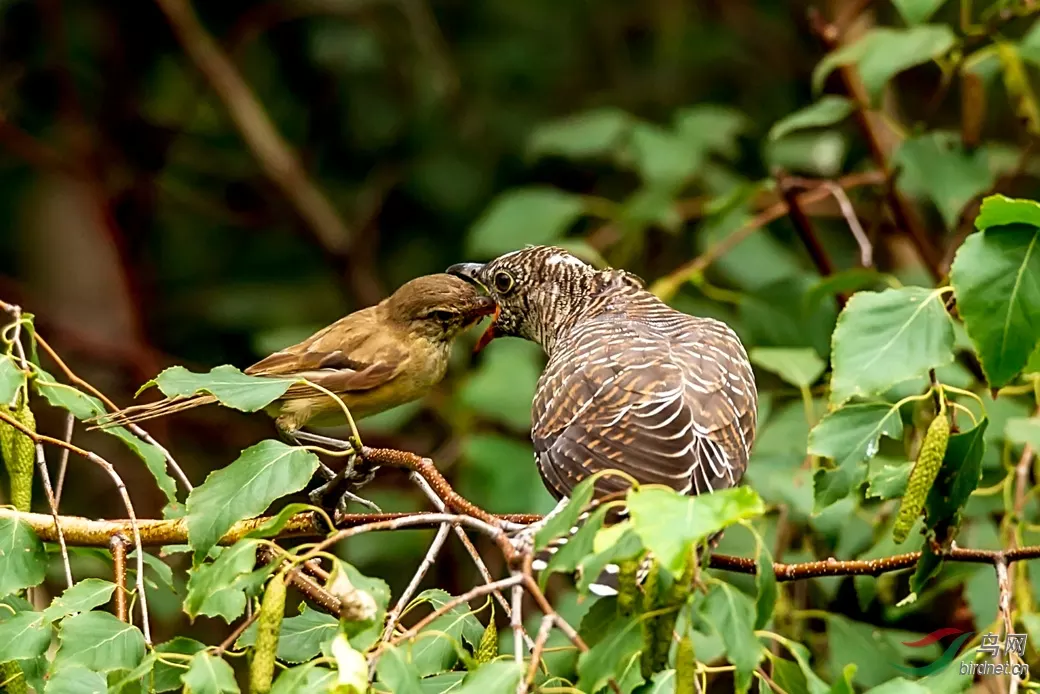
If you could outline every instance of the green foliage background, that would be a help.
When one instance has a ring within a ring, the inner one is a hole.
[[[833,2],[819,9],[843,32],[845,46],[828,52],[800,2],[620,2],[344,0],[198,3],[195,9],[341,217],[346,234],[330,237],[306,222],[266,175],[211,88],[177,41],[157,4],[10,0],[0,4],[0,205],[8,222],[0,236],[0,297],[36,314],[35,324],[76,371],[124,405],[140,384],[173,363],[201,372],[225,362],[242,367],[354,309],[373,303],[411,277],[534,243],[563,243],[591,260],[632,269],[679,310],[724,319],[739,333],[752,355],[761,392],[760,428],[747,479],[769,507],[750,532],[734,527],[718,551],[787,562],[878,557],[923,547],[916,527],[905,546],[892,543],[891,526],[924,430],[935,412],[928,379],[979,394],[984,406],[946,390],[981,421],[976,429],[962,410],[928,512],[928,528],[964,547],[989,549],[1040,542],[1032,472],[1019,500],[1014,467],[1036,432],[1040,321],[1040,207],[996,199],[978,214],[987,193],[1038,200],[1035,152],[1040,119],[1034,88],[1040,57],[1040,27],[1030,2]],[[997,625],[997,582],[990,566],[931,562],[912,574],[816,579],[782,586],[769,629],[806,648],[771,671],[786,691],[864,691],[905,675],[900,668],[939,656],[902,645],[942,626],[983,633]],[[362,423],[365,441],[431,455],[459,493],[492,512],[544,512],[553,506],[532,465],[528,435],[530,403],[542,356],[532,344],[501,340],[475,359],[468,354],[474,338],[460,348],[447,381],[428,400]],[[151,599],[156,643],[180,636],[183,653],[220,640],[265,576],[228,550],[190,580],[235,583],[215,601],[183,603],[191,555],[173,553]],[[265,417],[210,407],[149,426],[198,483],[233,460],[266,461],[272,429]],[[848,196],[872,248],[867,269],[837,198],[819,195],[804,207],[835,272],[823,278],[790,218],[779,213],[750,233],[747,224],[779,202],[790,179],[833,179],[883,169],[924,235],[915,242],[880,183],[849,185]],[[697,604],[708,625],[693,623],[697,660],[730,659],[739,672],[712,680],[717,688],[748,684],[746,664],[760,655],[750,629],[762,587],[752,577],[718,573],[727,580]],[[69,669],[132,670],[140,661],[137,637],[103,612],[112,585],[87,584],[79,608],[38,614],[18,603],[0,632],[45,634],[58,619],[66,639],[109,636],[126,642],[98,668],[91,653],[66,655]],[[76,432],[76,442],[117,462],[142,518],[192,513],[192,502],[169,504],[173,481],[153,478],[163,461],[129,435]],[[345,560],[399,594],[423,554],[432,530],[358,536],[337,549]],[[75,460],[69,471],[62,511],[96,517],[124,517],[106,476]],[[101,406],[37,374],[32,405],[41,432],[59,434],[67,408],[82,420]],[[1030,634],[1029,662],[1035,663],[1040,627],[1035,611],[1040,572],[1014,564],[1015,625]],[[426,504],[400,473],[386,472],[365,490],[386,511],[418,510]],[[456,545],[423,583],[455,595],[479,580]],[[225,691],[230,672],[201,655],[190,662],[197,691]],[[575,624],[589,608],[562,579],[552,579],[549,595]],[[103,552],[75,552],[75,576],[112,577]],[[305,611],[290,628],[330,642],[335,628]],[[570,653],[553,670],[586,686],[604,673],[576,669]],[[619,621],[616,651],[598,652],[608,669],[632,651]],[[41,581],[32,563],[19,567],[5,593]],[[456,662],[438,646],[420,672],[438,673]],[[971,679],[915,684],[915,691],[955,691]],[[278,484],[295,489],[305,482],[308,458]],[[61,563],[50,562],[45,586],[61,593]],[[851,65],[864,89],[852,100],[843,77]],[[201,557],[220,531],[211,529],[192,546]],[[457,639],[480,640],[468,621]],[[16,379],[0,359],[0,385]],[[12,548],[31,543],[12,528]],[[320,677],[293,671],[317,690]],[[836,293],[850,297],[840,318]]]

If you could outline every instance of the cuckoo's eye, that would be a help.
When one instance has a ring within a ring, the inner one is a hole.
[[[509,292],[514,287],[514,279],[511,274],[505,271],[497,271],[494,277],[494,286],[496,291],[502,294]]]

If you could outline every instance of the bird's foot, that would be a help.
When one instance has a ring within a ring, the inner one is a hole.
[[[381,508],[376,504],[370,500],[364,498],[346,489],[341,495],[337,503],[336,510],[336,515],[345,515],[347,512],[347,508],[350,502],[354,502],[360,504],[374,513],[382,513]]]
[[[511,534],[509,541],[516,553],[521,556],[533,553],[535,545],[535,538],[538,532],[545,526],[544,520],[524,526]]]
[[[300,430],[292,433],[292,439],[298,443],[308,443],[340,451],[349,451],[355,455],[360,454],[362,449],[361,443],[352,436],[348,437],[346,440],[338,439]]]

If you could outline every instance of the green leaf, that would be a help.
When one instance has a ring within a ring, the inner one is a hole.
[[[844,668],[851,663],[869,664],[871,666],[858,668],[852,676],[853,682],[865,687],[875,686],[903,674],[899,668],[906,665],[906,653],[912,650],[921,651],[914,654],[915,659],[927,659],[939,657],[938,649],[933,645],[932,650],[907,648],[900,642],[916,640],[910,633],[881,628],[871,624],[855,622],[837,614],[831,614],[827,620],[829,647],[829,658],[831,670],[836,673],[843,673]]]
[[[5,615],[4,621],[0,622],[0,663],[12,660],[20,660],[38,657],[45,653],[51,642],[52,630],[41,613],[33,611],[21,611],[11,616]],[[5,608],[3,612],[8,613]]]
[[[674,491],[655,487],[640,488],[629,493],[627,502],[634,530],[663,566],[675,576],[681,575],[693,545],[735,522],[762,514],[764,510],[763,502],[756,492],[748,487],[744,486],[692,497],[682,495]]]
[[[779,376],[788,383],[797,387],[809,387],[821,376],[826,367],[826,363],[820,358],[814,349],[807,348],[758,347],[752,349],[749,356],[752,362],[758,366]]]
[[[284,619],[281,628],[276,657],[280,660],[291,663],[302,663],[315,657],[322,652],[322,647],[330,642],[337,635],[339,620],[327,614],[306,608],[302,614]],[[258,625],[254,622],[235,643],[236,649],[251,646],[255,643]]]
[[[1011,418],[1006,421],[1005,426],[1005,436],[1007,440],[1013,443],[1023,445],[1029,445],[1035,450],[1040,450],[1040,419],[1034,418]]]
[[[855,395],[867,396],[883,392],[895,384],[926,374],[929,369],[945,365],[953,360],[954,331],[939,291],[915,286],[876,292],[860,292],[851,297],[838,319],[833,335],[831,405],[839,406]]]
[[[208,393],[217,398],[223,405],[245,412],[255,412],[264,408],[282,396],[295,381],[295,379],[248,375],[230,365],[221,365],[205,373],[194,373],[180,366],[170,367],[161,372],[156,378],[142,386],[139,392],[155,384],[166,397],[188,396],[199,393]]]
[[[347,579],[354,588],[365,593],[371,597],[376,606],[376,612],[372,619],[368,621],[347,622],[341,623],[342,630],[348,638],[352,647],[363,652],[372,647],[378,640],[381,634],[386,612],[390,597],[390,590],[386,582],[379,578],[365,576],[352,565],[341,560],[336,560],[331,581],[335,582],[337,572],[342,572]]]
[[[971,495],[977,489],[982,477],[982,461],[985,449],[985,433],[989,423],[984,417],[977,426],[967,431],[951,435],[948,444],[941,468],[926,499],[925,510],[928,528],[937,528],[940,524],[951,526],[955,529],[959,525],[961,514]]]
[[[578,660],[578,676],[577,689],[584,692],[597,692],[611,679],[619,679],[633,658],[643,650],[643,636],[640,622],[635,616],[628,618],[614,618],[598,642],[591,646],[590,650],[581,654]]]
[[[385,649],[379,659],[377,666],[377,674],[380,682],[388,686],[393,694],[422,694],[420,683],[420,677],[417,667],[409,658],[405,650],[397,646],[392,646]]]
[[[17,591],[40,584],[45,576],[47,561],[42,544],[30,526],[23,521],[13,518],[0,518],[0,598]]]
[[[12,357],[8,355],[0,354],[0,404],[9,404],[13,401],[18,389],[22,387],[26,380],[25,374],[19,368]]]
[[[452,694],[514,694],[523,674],[523,667],[515,661],[495,661],[481,666],[476,670],[466,675],[459,687],[451,690]]]
[[[86,578],[70,586],[43,611],[43,617],[48,621],[55,621],[76,612],[87,612],[108,602],[117,585],[112,582],[96,578]]]
[[[170,658],[168,662],[160,659],[154,665],[152,685],[155,692],[163,692],[181,689],[182,683],[182,677],[187,671],[190,666],[190,661]],[[177,654],[190,656],[206,649],[206,645],[194,639],[178,636],[155,647],[155,653],[160,654]]]
[[[644,122],[638,122],[632,130],[629,144],[636,168],[645,183],[652,188],[664,188],[673,190],[687,180],[702,164],[704,153],[699,147],[692,147],[676,134],[659,126]]]
[[[756,604],[756,615],[754,625],[755,630],[764,629],[773,616],[778,594],[777,582],[773,567],[772,556],[762,537],[755,532],[756,546],[756,566],[755,583],[757,591]]]
[[[48,373],[40,371],[34,381],[34,387],[39,394],[46,398],[52,406],[64,409],[81,421],[105,414],[105,409],[100,400],[83,392],[72,386],[58,382]],[[162,451],[157,447],[140,439],[123,426],[102,428],[102,431],[120,440],[136,454],[145,464],[169,502],[176,502],[176,484],[166,470],[166,458]]]
[[[538,245],[551,243],[561,237],[567,230],[583,213],[584,203],[580,197],[554,188],[536,186],[509,190],[496,198],[472,228],[468,241],[468,253],[478,257],[493,257],[522,247],[526,244]]]
[[[568,502],[561,510],[550,518],[535,536],[535,550],[540,550],[548,546],[551,541],[558,537],[569,537],[569,531],[577,522],[579,517],[591,500],[595,489],[595,484],[602,477],[594,475],[583,480],[573,489]]]
[[[277,676],[270,694],[325,694],[332,690],[337,680],[336,672],[331,670],[316,663],[310,663],[287,669]]]
[[[907,24],[913,25],[922,23],[928,20],[947,0],[893,0],[893,3]]]
[[[874,469],[873,465],[868,475],[868,484],[866,497],[884,500],[898,498],[904,494],[913,465],[913,461],[906,461],[896,464],[883,464]]]
[[[43,694],[107,694],[109,690],[105,677],[80,665],[58,668],[54,673],[49,676]]]
[[[897,406],[886,403],[851,404],[828,414],[810,431],[808,449],[809,454],[831,458],[838,466],[832,470],[819,469],[814,476],[815,508],[817,512],[846,497],[861,485],[866,478],[867,469],[864,463],[876,455],[881,435],[896,439],[902,438],[903,432],[902,420]]]
[[[1022,224],[991,227],[969,236],[958,250],[951,268],[950,279],[956,293],[958,310],[977,352],[989,385],[996,388],[1006,385],[1023,369],[1040,341],[1040,322],[1036,310],[1040,300],[1040,227]],[[988,199],[983,207],[994,204]]]
[[[290,520],[298,514],[310,512],[314,512],[315,507],[309,504],[301,503],[291,503],[283,507],[275,516],[271,517],[263,523],[246,533],[244,537],[251,538],[264,538],[276,536],[283,530]]]
[[[830,126],[843,120],[855,109],[852,101],[844,97],[829,95],[823,97],[818,101],[787,116],[773,125],[768,134],[768,140],[778,140],[786,135],[800,130]]]
[[[849,663],[842,669],[840,677],[834,683],[830,691],[833,694],[855,694],[855,689],[852,681],[858,667],[855,663]]]
[[[873,28],[854,43],[846,45],[827,55],[816,67],[812,76],[813,91],[819,92],[827,75],[839,66],[854,64],[872,101],[876,101],[886,83],[898,73],[914,66],[928,62],[947,53],[957,40],[952,30],[946,25],[920,25],[907,29]]]
[[[705,617],[714,627],[725,645],[727,659],[736,667],[736,690],[742,692],[747,691],[751,684],[753,672],[765,655],[765,650],[754,634],[755,608],[748,596],[729,584],[715,583],[705,601]]]
[[[518,432],[527,434],[531,427],[531,407],[542,365],[541,349],[536,345],[526,341],[515,341],[500,340],[495,342],[495,349],[486,350],[483,354],[481,363],[465,381],[459,393],[462,405],[484,417],[504,422]]]
[[[621,147],[634,121],[630,115],[616,108],[608,107],[581,112],[565,118],[551,121],[540,125],[532,132],[527,144],[528,153],[533,156],[556,155],[573,159],[610,156]]]
[[[672,119],[674,128],[687,146],[706,155],[712,153],[718,154],[727,159],[734,159],[740,155],[738,137],[753,127],[748,117],[739,111],[728,106],[709,103],[701,103],[694,106],[682,108],[676,111]]]
[[[186,614],[193,619],[199,615],[223,617],[229,623],[242,614],[246,603],[246,593],[256,590],[273,567],[255,570],[258,540],[242,540],[227,548],[222,549],[215,561],[201,565],[191,571],[187,586],[187,593],[183,607]]]
[[[984,199],[978,216],[975,221],[975,227],[980,231],[984,231],[992,227],[998,227],[1016,224],[1023,224],[1040,227],[1040,203],[1032,200],[1011,198],[998,194],[989,196]]]
[[[900,170],[897,183],[904,191],[913,196],[925,196],[933,202],[941,213],[947,228],[954,228],[964,207],[976,197],[992,187],[996,177],[988,162],[987,150],[980,148],[969,151],[965,150],[959,135],[952,133],[932,132],[905,140],[894,155],[893,162]]]
[[[865,694],[932,694],[933,690],[917,682],[900,677],[888,681],[865,692]],[[846,676],[850,679],[854,672]],[[961,678],[971,680],[970,676]],[[849,689],[850,692],[854,690]]]
[[[579,563],[580,579],[577,587],[581,593],[588,594],[590,586],[608,564],[631,558],[644,552],[644,548],[639,536],[631,527],[631,522],[623,522],[598,531],[593,541],[595,554],[585,556]]]
[[[461,645],[464,638],[474,647],[478,645],[483,634],[483,627],[467,604],[461,604],[452,608],[445,614],[434,620],[420,632],[421,636],[410,643],[410,659],[420,676],[435,674],[452,669],[459,659],[456,644]],[[413,602],[428,602],[432,608],[438,609],[452,600],[452,596],[440,589],[428,589],[417,596]]]
[[[63,619],[58,634],[60,646],[55,657],[55,666],[73,664],[80,664],[92,670],[102,672],[134,669],[145,656],[145,643],[143,635],[137,627],[121,621],[111,614],[102,612],[87,612]]]
[[[595,537],[603,525],[606,513],[610,509],[606,506],[600,506],[582,524],[574,535],[569,537],[568,542],[551,555],[546,567],[539,576],[539,583],[543,590],[550,576],[557,572],[574,572],[588,556],[594,555]]]
[[[234,671],[228,663],[221,658],[206,651],[198,652],[193,658],[189,670],[184,674],[182,679],[186,690],[190,688],[191,694],[238,694],[240,690],[235,679]]]
[[[265,440],[243,451],[238,459],[225,468],[212,472],[201,485],[193,489],[187,500],[187,521],[189,543],[195,551],[196,562],[202,559],[235,522],[258,515],[266,510],[274,500],[302,489],[307,485],[319,464],[317,456],[303,448],[289,446],[277,440]]]

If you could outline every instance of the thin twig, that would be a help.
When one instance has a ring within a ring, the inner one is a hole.
[[[408,585],[402,593],[396,603],[387,616],[387,622],[382,637],[384,641],[390,640],[398,621],[403,611],[417,590],[419,585],[426,574],[435,561],[443,546],[452,527],[450,523],[442,523],[427,552]]]
[[[91,384],[78,376],[60,357],[40,334],[36,332],[35,337],[36,342],[58,366],[72,384],[83,388],[102,401],[104,405],[113,411],[119,411],[119,407],[101,391]],[[167,465],[181,482],[185,489],[190,492],[193,488],[185,473],[166,448],[161,445],[147,432],[136,424],[130,423],[126,426],[131,432],[146,442],[157,448],[164,456]]]
[[[517,690],[517,694],[525,694],[533,686],[541,659],[543,651],[555,621],[553,615],[544,615],[540,624],[532,651],[531,658],[525,678],[521,682]]]
[[[70,449],[63,448],[60,453],[58,473],[55,488],[55,505],[60,506]],[[66,416],[64,439],[67,443],[71,443],[74,430],[75,418],[70,411]]]
[[[524,647],[523,638],[522,603],[523,601],[523,587],[521,583],[523,576],[520,572],[513,572],[513,577],[518,579],[517,583],[513,586],[511,596],[511,606],[512,612],[510,622],[514,638],[514,656],[518,664],[523,664],[523,651]]]
[[[186,54],[209,83],[214,93],[222,102],[229,115],[266,175],[282,192],[324,247],[335,253],[343,253],[348,247],[351,233],[326,197],[308,177],[289,145],[279,133],[262,106],[234,65],[202,25],[188,0],[156,0],[173,29]]]
[[[237,639],[257,620],[260,614],[260,610],[254,610],[248,617],[241,622],[217,648],[213,655],[218,657],[222,656],[225,651],[232,646]]]
[[[873,267],[873,247],[866,233],[861,224],[853,206],[845,190],[830,180],[821,182],[821,186],[825,187],[831,193],[838,205],[860,250],[860,263],[865,268]]]
[[[66,581],[70,588],[73,584],[73,580],[70,561],[64,532],[59,521],[59,515],[58,508],[51,484],[49,472],[47,467],[44,449],[42,442],[36,442],[35,447],[36,462],[42,482],[45,495],[47,499],[53,521],[57,530],[57,538],[62,558]]]
[[[124,622],[128,622],[126,578],[127,572],[126,566],[127,548],[128,543],[125,537],[117,534],[111,537],[109,545],[113,560],[113,574],[116,587],[114,594],[114,607],[116,617]]]

